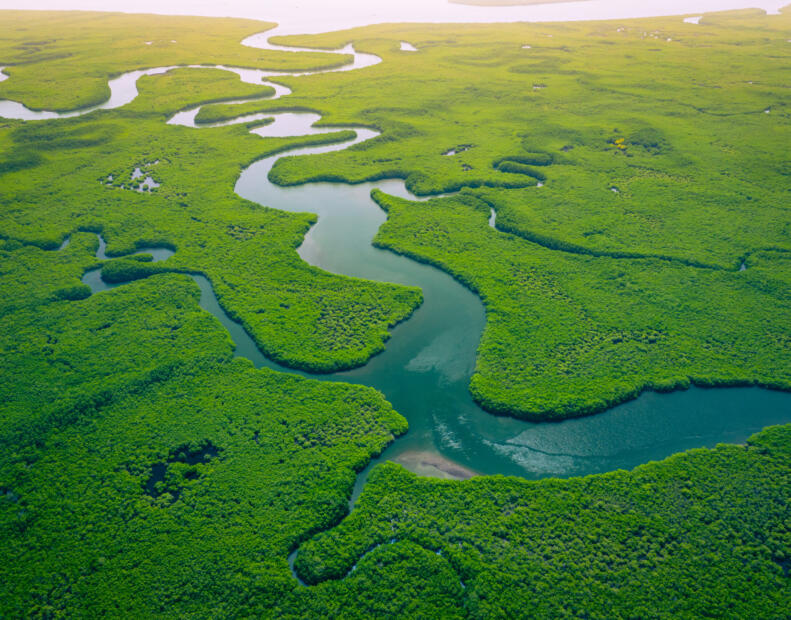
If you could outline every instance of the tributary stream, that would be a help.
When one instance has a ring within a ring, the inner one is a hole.
[[[260,113],[256,118],[275,118],[275,122],[252,131],[263,136],[295,136],[353,129],[357,138],[343,143],[295,149],[258,161],[243,171],[234,189],[244,198],[275,209],[319,214],[298,252],[302,259],[332,273],[421,287],[425,302],[408,320],[395,327],[384,351],[361,368],[329,375],[311,375],[320,380],[352,382],[378,388],[409,423],[409,433],[393,442],[379,459],[395,460],[418,474],[462,478],[477,474],[506,474],[532,478],[583,475],[628,468],[692,448],[726,442],[739,443],[767,425],[791,422],[791,394],[755,388],[692,389],[663,394],[648,392],[634,400],[597,415],[554,423],[530,423],[486,413],[474,403],[467,388],[475,365],[476,351],[485,323],[485,310],[479,298],[443,271],[372,246],[370,242],[387,216],[370,198],[372,188],[415,200],[399,179],[353,185],[337,183],[313,183],[295,187],[280,187],[268,181],[268,173],[279,157],[325,153],[344,149],[379,135],[368,128],[313,127],[320,115],[301,112]],[[202,292],[200,306],[218,318],[231,334],[238,354],[259,366],[310,376],[281,366],[265,358],[242,327],[230,319],[218,303],[208,279],[194,275]],[[131,101],[136,94],[136,77],[170,69],[154,69],[129,73],[115,80],[114,101]],[[55,113],[29,112],[18,104],[0,102],[0,114],[30,119],[59,116]],[[338,52],[353,53],[356,61],[343,70],[368,66],[380,60],[374,56],[356,53],[350,46]],[[284,73],[231,69],[253,83],[265,83],[263,78]],[[82,278],[95,292],[110,288],[93,269]],[[169,123],[193,126],[198,107],[178,113]],[[249,38],[246,44],[269,49],[268,34]],[[352,504],[364,485],[370,465],[357,479]],[[291,91],[279,84],[274,97],[283,97]],[[155,258],[166,261],[169,251],[159,249]],[[254,119],[248,115],[230,122],[248,122]],[[98,257],[105,258],[103,240]]]

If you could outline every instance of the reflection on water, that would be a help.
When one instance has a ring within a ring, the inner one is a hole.
[[[791,398],[788,394],[754,388],[722,388],[714,389],[692,388],[686,391],[664,394],[648,392],[636,400],[619,406],[599,415],[556,423],[534,424],[526,423],[520,432],[513,434],[514,429],[489,434],[485,428],[479,430],[495,450],[517,462],[530,477],[581,475],[622,468],[629,469],[646,462],[661,459],[673,453],[697,447],[710,447],[720,443],[739,443],[768,425],[791,422]]]

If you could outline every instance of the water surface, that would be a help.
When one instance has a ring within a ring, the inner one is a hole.
[[[410,432],[387,449],[385,456],[421,473],[447,474],[454,468],[482,474],[512,474],[529,478],[582,475],[632,467],[695,447],[712,446],[720,442],[740,442],[767,425],[791,422],[791,395],[756,388],[694,389],[667,394],[648,392],[637,399],[595,416],[555,423],[530,423],[486,413],[472,401],[468,388],[480,335],[485,325],[485,312],[479,298],[444,272],[387,251],[376,249],[369,243],[387,216],[369,197],[373,188],[414,200],[400,179],[355,185],[316,183],[284,189],[269,182],[266,176],[279,155],[254,164],[242,173],[235,190],[244,198],[287,211],[308,211],[319,214],[318,223],[310,230],[298,252],[308,262],[332,272],[363,278],[420,286],[425,301],[412,318],[393,329],[386,352],[373,358],[365,367],[322,377],[377,387],[409,422]],[[339,149],[338,145],[295,150],[292,154],[314,154]],[[359,130],[358,141],[366,138],[366,130]]]
[[[293,212],[311,211],[319,216],[298,251],[305,261],[333,273],[421,287],[425,301],[410,319],[394,328],[385,352],[358,369],[316,377],[323,380],[353,382],[378,388],[409,422],[409,433],[392,444],[382,457],[396,460],[417,473],[464,478],[474,474],[511,474],[531,478],[580,475],[631,467],[694,447],[711,446],[723,441],[740,442],[767,425],[791,421],[791,394],[751,388],[695,389],[667,394],[646,393],[638,399],[595,416],[555,423],[535,424],[485,413],[472,400],[467,387],[475,365],[476,351],[485,322],[485,312],[479,298],[444,272],[372,246],[370,242],[387,216],[370,198],[372,188],[417,201],[398,179],[359,184],[313,183],[295,187],[278,187],[268,180],[269,173],[279,157],[320,154],[350,148],[379,134],[365,127],[315,127],[321,116],[307,112],[280,112],[264,114],[274,122],[252,131],[260,136],[303,136],[349,129],[356,133],[353,139],[323,146],[298,148],[258,161],[243,171],[234,189],[240,196],[270,207]],[[252,360],[255,365],[295,373],[265,358],[242,327],[231,320],[217,302],[210,283],[203,275],[192,275],[201,289],[201,306],[216,316],[230,333],[236,345],[236,354]],[[119,106],[137,96],[136,81],[141,75],[166,72],[172,66],[127,73],[111,83],[112,97],[102,106]],[[358,53],[349,45],[333,53],[354,54],[354,62],[332,70],[361,69],[381,61],[375,56]],[[235,71],[246,81],[262,83],[275,73],[224,67],[211,68]],[[113,287],[102,282],[98,269],[88,271],[82,280],[96,292]],[[194,127],[199,106],[176,114],[169,122]],[[141,248],[156,260],[167,260],[173,251],[163,248]],[[263,36],[248,42],[263,48],[271,47]],[[367,471],[358,477],[355,498],[366,478]],[[104,242],[101,238],[97,258],[106,259]],[[249,115],[219,124],[250,122]],[[290,91],[281,85],[274,98],[287,96]],[[492,212],[488,225],[495,225],[496,214]]]

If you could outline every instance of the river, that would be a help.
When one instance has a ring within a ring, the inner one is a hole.
[[[726,442],[740,442],[767,425],[791,422],[791,394],[754,388],[691,389],[664,394],[649,392],[630,402],[594,416],[552,423],[530,423],[486,413],[472,401],[468,388],[486,315],[479,298],[441,270],[371,246],[371,240],[387,217],[369,196],[373,188],[414,200],[423,199],[410,194],[400,179],[358,184],[313,183],[295,187],[280,187],[270,182],[267,175],[280,157],[325,153],[340,150],[375,137],[378,132],[364,127],[316,128],[320,115],[306,112],[278,112],[237,118],[222,124],[248,122],[254,118],[274,118],[274,122],[251,131],[263,137],[308,135],[350,129],[357,135],[346,142],[294,149],[256,162],[242,172],[234,189],[241,197],[274,208],[295,212],[312,211],[319,216],[298,251],[303,260],[333,273],[417,286],[423,290],[424,302],[411,318],[394,328],[386,350],[361,368],[314,378],[363,384],[380,390],[409,423],[409,433],[395,441],[358,476],[349,506],[353,506],[373,465],[384,459],[394,460],[420,475],[461,478],[485,474],[516,475],[531,479],[553,476],[568,477],[628,468],[684,450]],[[29,120],[74,116],[125,105],[137,96],[136,80],[142,75],[168,72],[173,66],[126,73],[110,83],[112,97],[102,105],[69,113],[34,112],[15,102],[0,102],[0,115]],[[242,327],[229,318],[216,299],[210,282],[203,275],[191,274],[201,290],[200,304],[227,328],[235,344],[235,355],[248,358],[257,366],[309,376],[268,361]],[[261,84],[281,73],[224,67],[214,68],[236,72],[246,82]],[[335,53],[354,53],[354,63],[336,70],[360,69],[381,61],[376,56],[358,53],[350,45]],[[210,126],[193,123],[200,106],[179,112],[167,122],[208,130]],[[83,280],[95,294],[115,287],[102,281],[99,268],[84,273]],[[166,261],[174,252],[164,248],[141,248],[157,261]],[[271,49],[266,33],[247,39],[244,44]],[[289,88],[273,83],[276,99],[290,94]],[[101,236],[97,258],[107,259]]]
[[[694,447],[711,446],[719,442],[740,442],[767,425],[791,421],[791,394],[753,388],[693,389],[667,394],[648,392],[635,400],[595,416],[553,423],[531,423],[485,413],[473,402],[468,390],[480,336],[485,325],[485,311],[478,297],[441,270],[371,246],[371,240],[387,216],[369,197],[373,188],[417,201],[398,179],[359,184],[313,183],[297,187],[280,187],[268,181],[268,173],[279,157],[325,153],[342,149],[377,136],[377,131],[360,127],[314,127],[320,116],[310,112],[280,112],[243,116],[220,124],[248,122],[261,117],[274,118],[274,122],[252,131],[261,136],[297,136],[351,129],[357,134],[353,140],[323,146],[299,148],[257,161],[241,173],[234,190],[242,197],[270,207],[295,212],[309,210],[320,215],[299,249],[302,259],[327,271],[356,277],[420,286],[425,301],[410,319],[395,327],[384,352],[359,369],[316,377],[377,387],[409,422],[410,433],[394,442],[379,459],[393,459],[418,474],[462,478],[478,474],[510,474],[529,478],[582,475],[631,467]],[[224,314],[205,276],[193,276],[202,290],[201,304],[228,328],[236,345],[236,354],[252,360],[255,365],[293,373],[264,357],[246,332]],[[140,76],[173,70],[172,66],[127,73],[111,82],[112,97],[98,108],[120,107],[137,96],[136,81]],[[335,52],[354,54],[354,63],[336,70],[361,69],[381,61],[375,55],[361,54],[349,46]],[[261,84],[278,73],[225,67],[215,68],[237,72],[245,82]],[[89,113],[93,108],[60,115],[53,112],[32,112],[21,106],[12,111],[29,120]],[[177,113],[168,122],[192,127],[200,105]],[[95,292],[109,287],[94,269],[83,277]],[[245,44],[271,49],[265,34],[248,38]],[[288,97],[289,89],[274,82],[275,98]],[[166,260],[170,251],[154,248],[155,259]],[[368,470],[358,477],[355,496],[360,492]],[[106,258],[102,239],[98,258]]]

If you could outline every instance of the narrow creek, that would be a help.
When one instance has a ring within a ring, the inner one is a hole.
[[[755,388],[691,389],[669,393],[646,392],[639,398],[594,416],[554,423],[532,423],[490,415],[474,404],[468,389],[486,313],[479,298],[443,271],[372,246],[370,242],[387,216],[370,198],[372,188],[413,200],[423,200],[409,193],[400,179],[352,185],[339,183],[312,183],[295,187],[280,187],[268,181],[269,172],[280,157],[327,153],[348,148],[379,135],[375,130],[361,127],[316,127],[319,114],[302,112],[277,112],[239,117],[221,125],[272,117],[274,123],[251,130],[261,136],[298,136],[352,129],[357,137],[345,142],[315,147],[296,148],[256,162],[242,172],[234,189],[241,197],[278,210],[318,213],[318,222],[308,232],[298,252],[305,261],[332,273],[421,287],[425,301],[410,319],[396,326],[384,352],[359,369],[321,376],[287,369],[265,358],[245,330],[225,314],[205,276],[191,275],[201,289],[200,306],[215,316],[232,335],[236,355],[250,359],[255,365],[323,380],[356,383],[378,388],[409,423],[409,433],[395,441],[358,476],[350,502],[352,507],[372,467],[382,460],[394,460],[417,474],[454,478],[493,474],[515,475],[530,479],[584,475],[632,467],[692,448],[724,442],[738,443],[768,425],[791,422],[791,394]],[[110,84],[116,101],[136,95],[136,80],[140,75],[171,70],[167,67],[128,73]],[[265,79],[276,75],[306,75],[225,68],[239,73],[243,80],[274,85],[276,98],[286,96],[291,90]],[[0,102],[0,117],[9,109],[29,120],[87,113],[93,109],[115,107],[108,102],[102,106],[66,114],[28,111]],[[381,60],[348,47],[333,52],[354,54],[354,62],[336,70],[363,68]],[[199,106],[177,113],[168,123],[208,129],[214,125],[194,125]],[[116,286],[104,283],[97,268],[85,273],[83,280],[96,293]],[[247,39],[245,44],[272,49],[304,50],[268,45],[269,32]],[[158,260],[166,260],[173,252],[162,248],[144,248]],[[96,257],[106,259],[103,238]],[[488,225],[495,226],[494,211]]]

